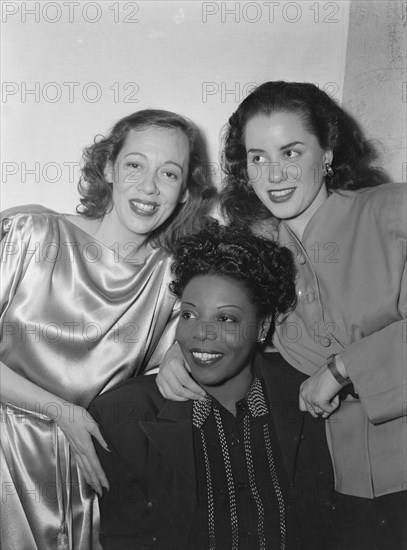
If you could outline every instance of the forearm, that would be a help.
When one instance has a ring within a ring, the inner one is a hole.
[[[14,371],[2,362],[0,362],[0,399],[2,403],[6,403],[36,412],[44,413],[55,419],[60,416],[67,404],[61,398],[33,383]]]
[[[362,404],[369,418],[373,423],[386,421],[403,415],[405,399],[407,354],[404,331],[407,322],[403,320],[394,323],[385,328],[354,343],[339,353],[347,373],[354,385],[355,391],[359,394]]]

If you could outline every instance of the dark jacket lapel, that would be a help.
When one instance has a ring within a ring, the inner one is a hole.
[[[140,426],[146,436],[159,453],[163,455],[164,459],[183,475],[188,482],[195,487],[196,483],[195,464],[193,442],[192,419],[192,402],[181,403],[170,401],[166,401],[157,416],[157,420],[152,422],[144,421],[140,421]]]
[[[294,369],[276,352],[263,355],[259,354],[256,358],[255,363],[256,372],[264,381],[268,402],[272,413],[277,436],[280,443],[281,450],[290,480],[294,479],[296,457],[304,421],[304,414],[299,410],[298,401],[298,396],[300,384],[306,377]]]

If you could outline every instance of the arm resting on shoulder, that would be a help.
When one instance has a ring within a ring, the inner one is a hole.
[[[185,401],[191,399],[205,399],[206,392],[196,383],[190,375],[188,367],[177,342],[170,347],[165,355],[161,364],[159,373],[156,380],[160,393],[167,399],[175,401]]]

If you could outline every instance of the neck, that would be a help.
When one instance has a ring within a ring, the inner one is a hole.
[[[327,199],[329,195],[326,187],[325,182],[321,187],[318,193],[311,204],[301,213],[293,218],[284,220],[286,224],[297,237],[301,242],[305,230],[311,218],[314,214],[319,208]]]
[[[133,260],[140,259],[146,255],[145,252],[150,248],[148,245],[148,235],[143,236],[137,235],[129,231],[126,231],[111,211],[104,216],[93,235],[97,239],[106,246],[115,250],[118,254],[124,258],[129,257]]]
[[[208,394],[215,398],[221,405],[234,415],[236,415],[236,403],[245,397],[253,381],[254,376],[252,366],[251,365],[240,372],[238,376],[226,381],[222,384],[217,386],[201,386],[206,390]]]

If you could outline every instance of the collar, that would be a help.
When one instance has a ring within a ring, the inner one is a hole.
[[[249,413],[254,418],[263,416],[269,413],[261,382],[259,378],[255,377],[246,395],[239,403],[246,401]],[[198,428],[202,427],[208,418],[214,406],[221,406],[214,398],[207,394],[205,401],[194,401],[193,405],[192,420],[194,426]]]

